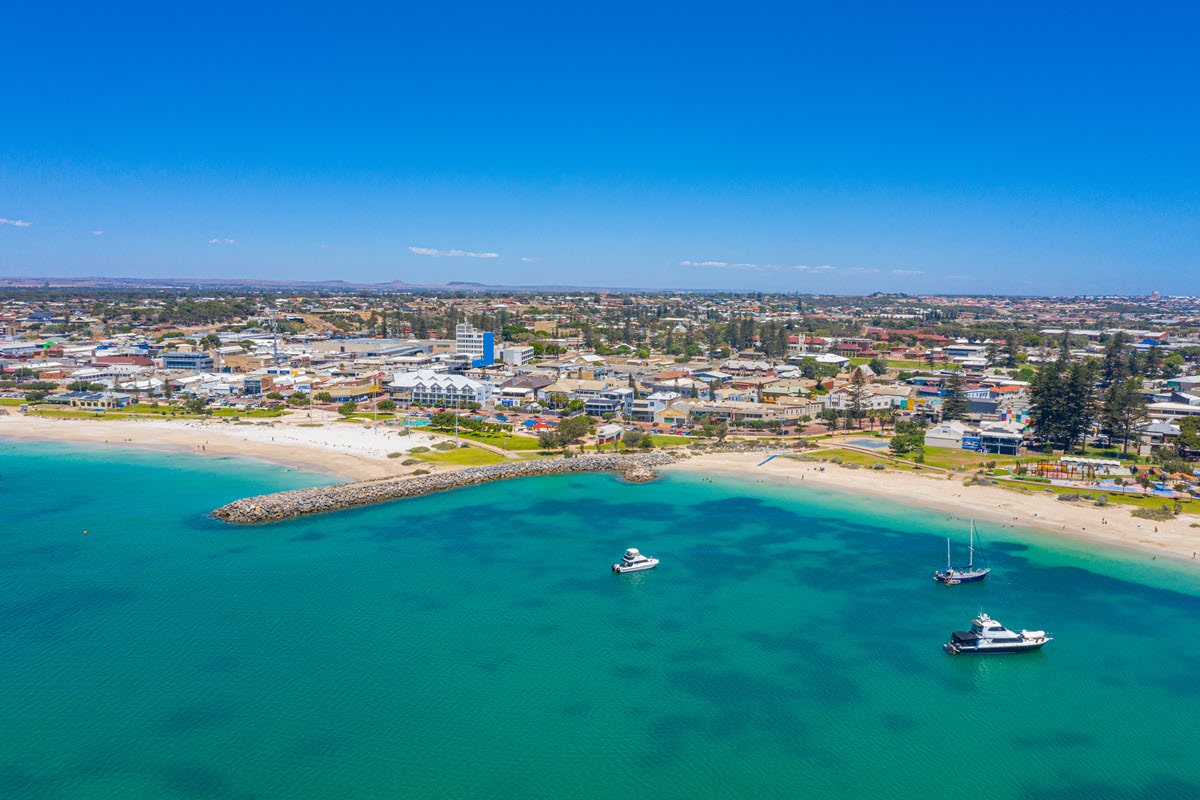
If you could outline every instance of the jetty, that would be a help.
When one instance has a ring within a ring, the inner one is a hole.
[[[657,477],[654,467],[675,463],[676,457],[666,452],[628,455],[602,454],[550,459],[510,462],[418,476],[402,476],[280,492],[237,500],[212,511],[212,517],[238,524],[257,524],[335,511],[513,478],[582,472],[619,471],[630,481],[643,482]]]

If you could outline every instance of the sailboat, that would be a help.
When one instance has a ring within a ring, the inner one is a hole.
[[[975,546],[974,541],[976,534],[974,523],[972,519],[970,526],[969,557],[968,565],[964,568],[956,568],[952,566],[950,551],[950,538],[947,539],[947,565],[945,570],[935,571],[934,580],[949,585],[980,581],[984,579],[990,571],[990,567],[975,568],[973,562]]]

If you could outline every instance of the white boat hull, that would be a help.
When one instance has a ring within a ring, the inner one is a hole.
[[[641,571],[652,569],[658,565],[659,559],[648,559],[647,561],[631,564],[618,563],[612,565],[613,572],[621,573]]]

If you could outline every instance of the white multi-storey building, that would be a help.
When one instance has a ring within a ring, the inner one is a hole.
[[[454,406],[468,403],[487,404],[492,400],[493,385],[488,382],[473,380],[460,375],[429,370],[419,370],[408,372],[396,373],[389,385],[390,394],[396,399],[424,405],[443,406]]]

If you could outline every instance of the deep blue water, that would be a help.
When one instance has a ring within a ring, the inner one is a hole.
[[[965,539],[966,521],[795,487],[678,477],[632,486],[607,475],[564,476],[500,483],[353,511],[260,527],[234,527],[206,518],[210,509],[244,495],[325,482],[321,477],[252,462],[92,448],[5,444],[0,459],[0,798],[639,797],[658,798],[825,797],[917,798],[967,781],[973,796],[994,798],[1200,798],[1200,613],[1200,568],[980,524],[994,572],[984,584],[943,588],[929,578],[943,562],[946,535]],[[1011,627],[1047,628],[1058,638],[1041,653],[988,659],[945,656],[939,645],[982,608]],[[615,577],[607,568],[630,545],[663,559],[653,572]]]

